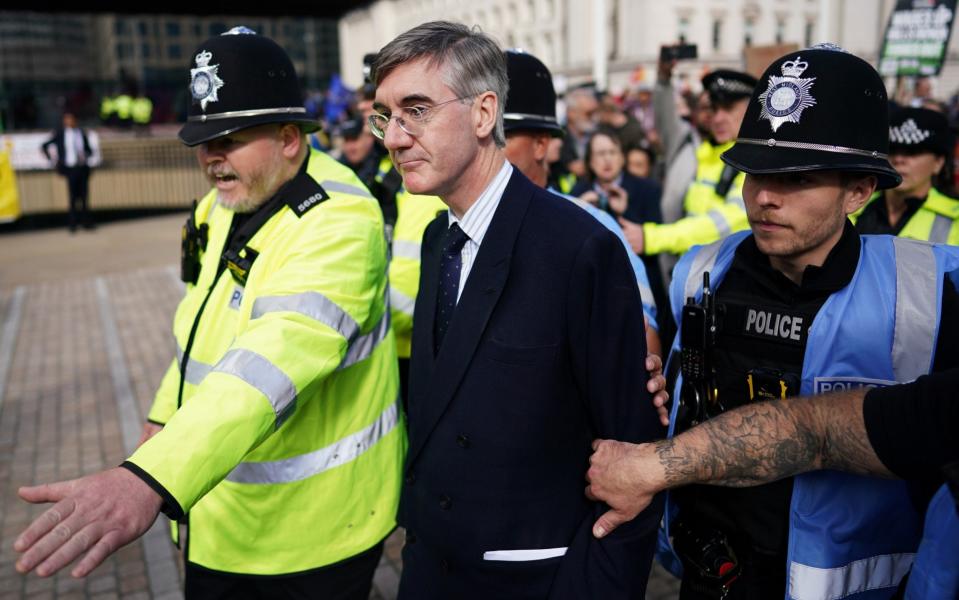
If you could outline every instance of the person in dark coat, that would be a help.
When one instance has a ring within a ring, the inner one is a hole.
[[[600,541],[591,534],[592,523],[606,508],[584,497],[584,472],[592,437],[603,431],[617,439],[655,439],[663,434],[646,390],[644,320],[635,276],[617,237],[583,210],[532,183],[505,160],[503,118],[508,75],[503,53],[491,38],[457,23],[425,23],[397,37],[381,50],[373,66],[377,94],[370,128],[383,139],[410,193],[438,195],[450,208],[428,226],[423,241],[421,278],[415,311],[410,375],[409,442],[398,520],[407,534],[399,599],[643,598],[660,518],[658,502],[625,529]]]
[[[42,144],[41,149],[47,159],[53,161],[50,152],[51,146],[56,149],[55,165],[57,172],[66,178],[68,186],[69,227],[71,232],[75,232],[79,223],[90,230],[96,226],[88,209],[88,192],[91,167],[98,165],[100,161],[99,149],[96,143],[96,138],[78,126],[75,115],[70,112],[64,112],[62,126],[55,131],[52,137]]]

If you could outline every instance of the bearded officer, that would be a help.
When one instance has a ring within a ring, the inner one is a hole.
[[[184,277],[188,289],[173,321],[178,354],[160,385],[144,436],[148,439],[122,466],[77,480],[21,489],[20,495],[29,502],[57,502],[17,539],[18,571],[48,576],[86,552],[72,574],[84,577],[109,554],[143,533],[161,511],[189,526],[180,544],[186,552],[186,596],[201,598],[367,598],[384,539],[393,528],[405,438],[397,403],[396,345],[389,327],[386,249],[381,211],[355,175],[327,155],[309,149],[305,135],[318,127],[306,114],[293,65],[285,52],[273,41],[240,27],[203,43],[193,56],[189,121],[179,132],[182,142],[196,148],[200,165],[215,187],[195,208],[184,230]]]
[[[723,161],[746,173],[743,192],[751,229],[705,247],[693,248],[677,265],[671,291],[672,308],[680,327],[670,364],[682,372],[675,389],[682,392],[672,414],[674,432],[746,403],[862,386],[884,386],[955,366],[959,360],[959,299],[949,274],[959,268],[959,253],[953,248],[886,236],[859,236],[846,216],[862,207],[875,190],[896,187],[901,179],[888,162],[887,97],[881,78],[868,63],[832,45],[789,54],[770,65],[753,94],[735,145],[723,155]],[[807,474],[748,489],[693,486],[675,491],[665,520],[675,553],[664,556],[666,564],[683,576],[680,598],[877,598],[891,595],[910,565],[921,533],[921,522],[906,484],[827,471]],[[598,522],[593,532],[603,536],[614,524],[609,513]],[[748,436],[773,435],[757,423]]]

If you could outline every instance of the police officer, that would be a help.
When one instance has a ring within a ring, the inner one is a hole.
[[[635,274],[643,302],[644,314],[647,320],[647,351],[657,355],[661,353],[656,316],[656,305],[643,263],[630,249],[617,222],[607,213],[577,198],[560,193],[548,185],[549,166],[548,161],[548,148],[551,139],[562,137],[564,133],[556,118],[556,95],[550,71],[538,58],[517,48],[505,51],[509,84],[509,90],[503,115],[506,140],[505,153],[507,159],[537,185],[549,188],[585,209],[620,238],[623,243]]]
[[[361,118],[351,118],[339,124],[338,130],[342,140],[340,162],[350,168],[368,188],[371,188],[380,167],[381,160],[386,155],[385,148],[376,143],[376,139],[366,127],[365,121]]]
[[[389,325],[386,270],[387,251],[381,212],[356,175],[327,155],[308,149],[306,134],[319,126],[305,112],[296,73],[288,56],[275,42],[242,27],[205,41],[192,56],[190,92],[194,100],[179,138],[197,151],[200,166],[215,187],[193,210],[184,232],[183,275],[188,289],[173,319],[177,353],[158,390],[144,434],[145,442],[122,466],[78,480],[21,490],[30,502],[59,502],[18,538],[19,571],[49,575],[89,549],[72,574],[86,576],[106,555],[145,532],[160,510],[182,524],[187,598],[367,598],[385,537],[394,529],[405,434],[398,402],[395,344]]]
[[[884,386],[959,364],[959,296],[946,274],[959,268],[959,250],[885,236],[859,236],[846,216],[862,207],[876,189],[894,188],[902,180],[888,162],[887,97],[881,78],[868,63],[831,45],[793,52],[775,61],[764,74],[752,95],[735,145],[721,156],[726,163],[746,173],[743,195],[751,229],[687,253],[677,265],[671,290],[672,309],[680,327],[672,358],[680,373],[675,390],[681,395],[672,412],[673,427],[681,429],[747,403],[859,386]],[[683,576],[680,598],[845,598],[872,589],[890,593],[906,570],[920,534],[921,521],[904,483],[825,472],[802,475],[747,489],[692,486],[675,491],[666,521],[674,553],[663,557],[667,564]]]
[[[672,223],[624,223],[624,231],[636,253],[650,255],[664,253],[680,255],[696,244],[708,243],[723,238],[733,232],[746,229],[748,225],[743,207],[742,194],[743,175],[738,169],[721,161],[721,154],[731,148],[747,107],[748,99],[756,84],[755,78],[745,73],[725,69],[713,71],[703,78],[702,83],[709,96],[712,106],[710,118],[710,138],[703,141],[696,150],[696,178],[689,184],[683,202],[684,217]]]
[[[938,243],[959,244],[959,200],[943,193],[952,188],[950,165],[953,141],[946,118],[942,113],[924,108],[901,108],[892,115],[889,129],[890,141],[890,162],[904,180],[895,188],[876,194],[864,208],[853,215],[859,233],[883,233]]]

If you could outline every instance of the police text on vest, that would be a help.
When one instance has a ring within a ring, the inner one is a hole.
[[[803,318],[794,316],[786,315],[750,308],[747,313],[746,332],[785,339],[790,339],[796,341],[800,340],[803,322]]]

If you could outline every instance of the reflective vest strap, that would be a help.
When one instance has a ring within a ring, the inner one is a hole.
[[[416,242],[406,240],[402,240],[394,238],[392,244],[392,256],[405,258],[418,261],[420,260],[421,252],[421,245]]]
[[[732,232],[732,228],[723,214],[717,210],[711,210],[706,213],[711,218],[717,229],[720,237],[726,237]]]
[[[875,589],[896,587],[909,570],[916,555],[912,553],[873,556],[834,568],[819,568],[793,562],[789,566],[789,598],[796,600],[836,600],[850,595]]]
[[[415,306],[415,298],[412,298],[392,286],[390,289],[390,302],[391,308],[412,317]]]
[[[357,186],[333,180],[325,180],[320,183],[324,190],[350,194],[363,197],[372,198],[372,196],[367,189]]]
[[[933,221],[929,236],[928,241],[935,243],[939,243],[944,244],[948,242],[949,234],[953,225],[953,220],[941,214],[936,214]]]
[[[337,369],[344,369],[357,363],[369,357],[381,341],[386,337],[390,330],[390,318],[389,305],[387,301],[387,308],[381,316],[379,321],[372,331],[353,340],[351,342],[346,354]]]
[[[213,369],[212,365],[196,360],[191,357],[187,362],[184,375],[184,380],[193,385],[199,385],[201,382],[209,373]],[[183,357],[183,349],[177,344],[177,361],[178,365],[182,365]]]
[[[712,271],[723,242],[720,241],[700,248],[694,257],[685,283],[684,294],[684,299],[690,297],[695,297],[702,284],[703,278],[703,274],[708,271]]]
[[[237,483],[264,484],[290,483],[308,478],[352,461],[370,449],[381,439],[391,432],[399,421],[398,401],[390,404],[372,424],[325,447],[309,453],[281,460],[264,462],[242,462],[227,476],[227,480]]]
[[[936,340],[936,320],[929,317],[938,313],[937,294],[938,287],[936,261],[930,244],[897,237],[893,238],[897,274],[896,293],[896,315],[892,353],[893,371],[897,382],[909,382],[928,372]]]
[[[326,325],[336,331],[346,339],[348,343],[360,336],[361,327],[352,316],[331,300],[319,293],[310,291],[286,296],[265,296],[256,299],[251,312],[251,321],[273,312],[294,312]]]
[[[275,427],[279,428],[288,417],[292,415],[295,408],[297,394],[295,386],[291,379],[279,368],[263,356],[252,351],[244,349],[232,349],[218,362],[213,371],[233,375],[258,390],[265,395],[273,408],[276,418]]]
[[[266,296],[256,299],[251,314],[251,320],[259,318],[270,312],[294,312],[330,327],[346,339],[348,346],[346,353],[338,368],[342,369],[352,365],[368,357],[379,342],[385,338],[389,331],[389,310],[385,311],[371,331],[362,335],[360,326],[352,316],[332,301],[317,292],[304,292],[287,296]],[[388,300],[384,298],[384,304],[388,304]]]

